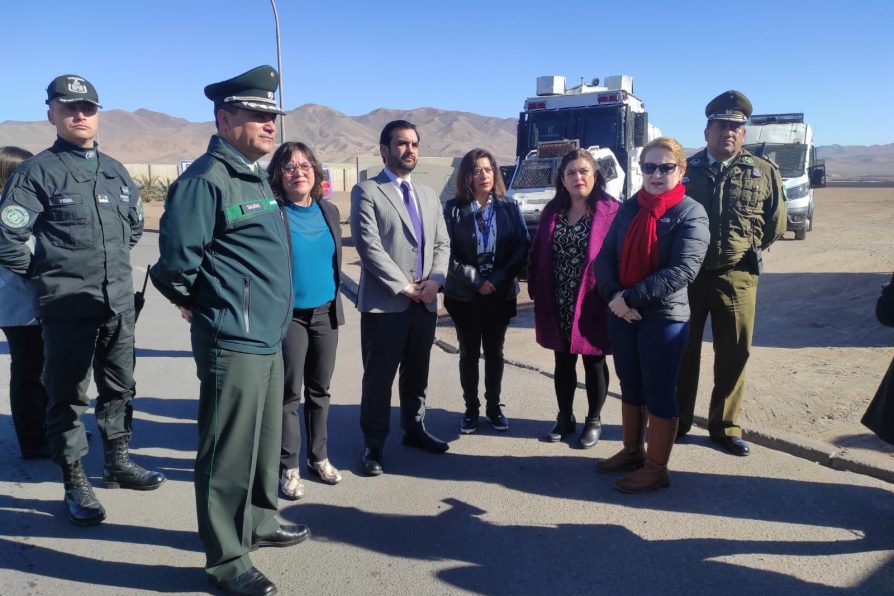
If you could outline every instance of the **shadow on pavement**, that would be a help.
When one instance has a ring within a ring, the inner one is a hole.
[[[438,572],[438,578],[460,589],[483,594],[545,594],[554,592],[557,585],[576,585],[586,593],[665,594],[718,593],[718,578],[738,593],[797,594],[821,595],[883,593],[891,572],[890,561],[857,589],[828,587],[786,575],[754,569],[740,563],[743,555],[826,557],[890,547],[879,533],[847,540],[830,542],[755,540],[733,540],[720,537],[689,539],[646,540],[618,525],[560,524],[556,526],[496,525],[481,519],[486,512],[456,499],[444,499],[446,509],[437,516],[380,515],[351,508],[312,504],[285,509],[284,516],[312,526],[316,540],[344,543],[396,557],[423,560],[449,560],[461,562],[458,566]],[[721,557],[739,557],[738,564],[717,559]]]
[[[145,348],[138,348],[135,350],[137,358],[146,357],[171,358],[192,358],[193,354],[191,350],[161,350]]]

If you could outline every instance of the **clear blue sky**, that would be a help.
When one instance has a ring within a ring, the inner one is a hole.
[[[467,111],[490,116],[517,117],[524,98],[534,94],[537,75],[565,75],[570,82],[617,74],[634,75],[634,92],[645,101],[652,122],[691,148],[703,145],[704,107],[709,99],[729,88],[747,93],[758,112],[802,111],[813,124],[818,145],[894,143],[894,34],[894,3],[875,0],[797,2],[754,0],[742,3],[693,1],[493,1],[391,2],[278,0],[283,49],[285,107],[289,110],[305,103],[323,104],[349,115],[361,115],[380,107],[406,109],[424,107]],[[45,119],[44,90],[54,75],[80,73],[97,86],[104,109],[149,109],[196,121],[211,121],[211,105],[202,94],[203,86],[264,63],[276,65],[273,18],[269,0],[87,0],[77,2],[33,1],[3,3],[3,90],[0,94],[0,121]]]

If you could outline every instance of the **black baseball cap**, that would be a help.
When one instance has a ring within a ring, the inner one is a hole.
[[[48,105],[54,100],[64,103],[71,103],[80,101],[84,101],[95,105],[101,108],[99,101],[97,92],[94,86],[84,78],[77,75],[70,74],[58,76],[52,81],[47,88],[47,98],[46,102]]]

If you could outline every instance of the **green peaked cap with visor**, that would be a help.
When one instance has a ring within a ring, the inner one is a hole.
[[[267,65],[257,67],[227,80],[207,85],[204,89],[205,96],[214,102],[215,106],[229,105],[246,110],[279,114],[285,113],[277,106],[274,95],[279,86],[279,75],[273,67]]]
[[[705,108],[705,115],[709,121],[718,120],[724,120],[745,123],[752,113],[752,104],[744,94],[735,90],[730,90],[722,93],[710,101]]]

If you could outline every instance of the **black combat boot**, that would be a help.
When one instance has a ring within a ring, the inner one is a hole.
[[[121,437],[116,439],[106,440],[104,446],[105,465],[103,471],[103,480],[106,488],[126,488],[136,490],[153,490],[159,487],[165,480],[165,476],[161,473],[147,470],[134,462],[129,458],[128,443],[128,438]]]
[[[105,510],[94,494],[92,487],[85,474],[80,459],[74,462],[63,464],[62,469],[65,492],[64,501],[70,521],[76,525],[85,526],[99,525],[106,518]]]

